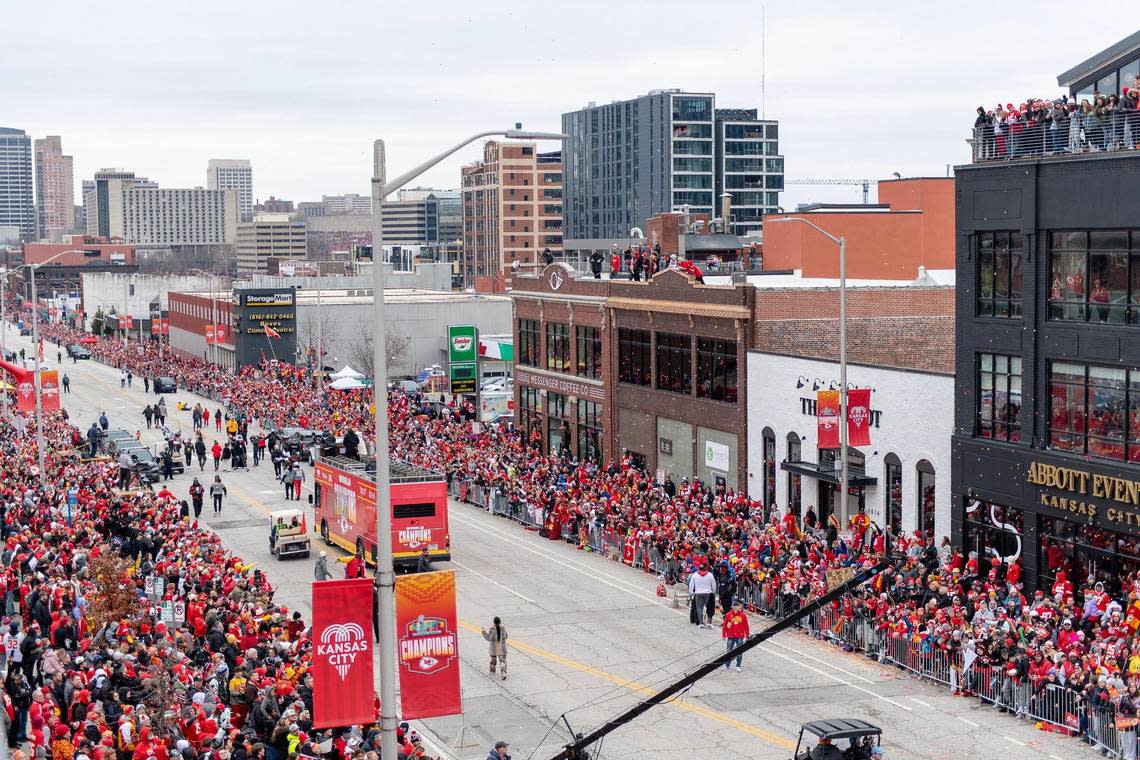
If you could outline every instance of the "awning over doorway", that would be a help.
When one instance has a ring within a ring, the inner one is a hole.
[[[785,461],[780,462],[780,469],[835,484],[839,486],[840,471],[837,466],[833,468],[830,464],[822,467],[816,463],[797,461]],[[860,487],[877,485],[877,478],[866,475],[864,468],[849,464],[848,479],[849,486]]]

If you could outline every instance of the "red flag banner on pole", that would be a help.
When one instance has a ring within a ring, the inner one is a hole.
[[[313,582],[312,612],[313,616],[312,640],[314,648],[312,659],[314,713],[313,728],[322,728],[372,723],[376,717],[373,678],[373,637],[372,633],[373,581],[368,578]]]
[[[847,416],[848,434],[848,442],[851,447],[867,446],[871,445],[870,430],[870,400],[871,390],[868,388],[848,390]]]
[[[398,655],[402,716],[405,720],[458,714],[462,712],[458,650],[456,600],[454,570],[399,576],[396,583],[396,606]]]
[[[207,345],[214,344],[215,340],[215,335],[214,330],[215,326],[212,324],[206,324],[205,327],[205,341]]]
[[[216,341],[220,344],[226,342],[227,338],[226,328],[225,324],[220,323],[215,326],[215,331]]]
[[[280,340],[281,337],[279,333],[269,325],[265,325],[264,328],[265,333],[268,338],[276,339]]]
[[[41,370],[40,377],[41,399],[41,403],[43,411],[58,411],[60,407],[60,389],[58,377],[58,372],[54,370]]]
[[[840,391],[826,390],[817,391],[817,405],[818,449],[825,449],[838,448],[840,444],[839,435],[840,405]]]

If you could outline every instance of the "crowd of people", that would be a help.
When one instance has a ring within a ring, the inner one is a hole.
[[[1016,106],[1011,102],[988,109],[982,105],[977,108],[974,126],[974,152],[976,161],[1033,156],[1133,149],[1140,138],[1140,75],[1130,83],[1123,86],[1120,95],[1095,93],[1090,98],[1072,99],[1067,94],[1054,99],[1028,98]]]
[[[694,623],[711,627],[717,609],[725,616],[739,600],[755,611],[787,612],[826,590],[829,571],[870,566],[888,554],[891,568],[829,609],[828,625],[842,626],[856,620],[918,652],[946,657],[957,694],[985,693],[979,673],[1001,673],[1003,684],[1038,694],[1049,688],[1069,690],[1077,703],[1124,719],[1120,739],[1126,753],[1135,743],[1135,731],[1126,727],[1138,712],[1137,687],[1140,683],[1140,578],[1123,578],[1116,598],[1101,584],[1059,574],[1055,586],[1025,594],[1020,562],[962,552],[925,534],[887,535],[860,510],[845,526],[833,515],[820,522],[809,513],[803,522],[732,489],[668,477],[660,484],[627,454],[603,466],[562,453],[546,452],[508,425],[472,425],[470,405],[421,405],[417,399],[395,390],[388,398],[392,456],[446,474],[449,482],[476,486],[506,502],[510,513],[538,524],[550,540],[569,540],[585,551],[616,540],[621,561],[646,568],[667,583],[683,583],[702,569],[713,575],[715,591],[703,598],[709,609],[694,611]],[[153,346],[102,341],[92,348],[98,358],[141,375],[155,372],[158,363],[182,385],[205,391],[255,420],[333,431],[358,430],[366,441],[371,439],[371,391],[314,392],[308,376],[291,366],[271,362],[233,374],[190,360],[162,360]],[[255,592],[265,584],[227,560],[220,564],[246,583],[247,592],[221,622],[226,631],[244,614],[260,608],[271,648],[292,652],[288,635],[276,636],[275,627],[288,618]],[[281,669],[303,658],[303,645],[290,658],[282,655]],[[197,593],[217,598],[215,578]],[[1091,709],[1080,714],[1080,733],[1088,732]],[[53,338],[74,339],[56,329]]]

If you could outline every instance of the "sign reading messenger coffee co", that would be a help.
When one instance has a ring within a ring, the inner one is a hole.
[[[1140,481],[1136,481],[1074,468],[1053,465],[1042,462],[1030,462],[1026,475],[1026,482],[1039,487],[1038,506],[1061,512],[1073,517],[1129,528],[1133,531],[1140,530]]]

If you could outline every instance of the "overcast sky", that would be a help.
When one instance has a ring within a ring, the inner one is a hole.
[[[166,3],[119,0],[106,2],[9,2],[0,83],[0,126],[23,128],[32,135],[61,134],[65,151],[75,156],[76,185],[102,167],[123,167],[172,187],[204,185],[208,158],[250,158],[256,198],[274,195],[298,201],[347,192],[369,193],[371,140],[381,136],[387,142],[390,177],[472,133],[522,123],[529,129],[559,131],[561,114],[589,103],[626,99],[661,87],[714,92],[721,107],[765,107],[767,117],[778,119],[788,178],[945,176],[946,166],[968,160],[966,139],[976,106],[1059,93],[1055,75],[1131,33],[1136,5],[1102,1],[1093,12],[1078,12],[1071,3],[913,2],[772,2],[766,5],[766,68],[761,63],[761,3],[746,0],[505,2],[288,0]],[[780,201],[787,209],[809,200],[858,201],[858,189],[790,187]],[[460,165],[479,158],[479,147],[470,147],[425,176],[422,185],[457,187]]]

